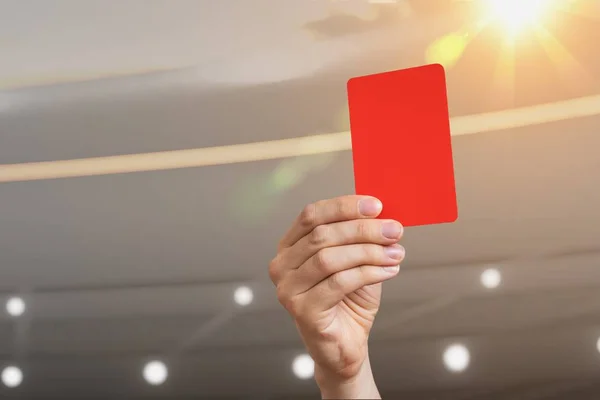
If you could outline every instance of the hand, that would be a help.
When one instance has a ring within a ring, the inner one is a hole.
[[[382,282],[398,275],[400,262],[404,259],[404,249],[397,244],[403,233],[403,227],[396,221],[373,219],[381,213],[382,205],[378,199],[365,196],[346,196],[307,205],[280,242],[277,255],[271,262],[269,268],[270,276],[277,288],[278,299],[293,317],[302,339],[315,363],[315,377],[324,398],[379,398],[370,367],[368,356],[368,337],[380,304]]]

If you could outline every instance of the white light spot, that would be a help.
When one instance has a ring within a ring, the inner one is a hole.
[[[9,388],[14,388],[18,386],[22,383],[23,377],[22,371],[18,367],[14,366],[8,366],[2,371],[1,378],[4,385]]]
[[[600,351],[600,337],[597,342],[597,349],[599,353]]]
[[[490,268],[484,271],[481,275],[481,283],[485,288],[489,289],[493,289],[497,288],[500,284],[502,279],[501,274],[497,269]]]
[[[554,0],[487,0],[490,7],[491,15],[502,22],[508,30],[510,34],[516,34],[525,27],[539,22],[546,14]]]
[[[26,305],[23,299],[19,297],[12,297],[7,301],[6,306],[6,310],[8,314],[14,317],[18,317],[22,315],[25,311],[26,309]]]
[[[306,354],[298,356],[294,359],[292,367],[294,374],[300,379],[304,380],[312,378],[314,374],[314,362],[312,358]]]
[[[470,355],[468,349],[464,346],[460,344],[455,344],[447,348],[444,353],[443,358],[444,363],[447,369],[452,372],[461,372],[465,370],[468,366],[470,362]]]
[[[237,304],[242,306],[246,306],[250,304],[253,300],[253,293],[251,289],[247,287],[243,286],[238,288],[237,288],[234,293],[234,299]]]
[[[166,380],[168,376],[168,371],[166,366],[163,362],[159,361],[153,361],[146,364],[144,368],[143,373],[144,378],[149,384],[154,385],[159,385],[163,384]]]

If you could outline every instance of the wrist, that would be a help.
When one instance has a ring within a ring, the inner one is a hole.
[[[315,367],[315,379],[320,389],[321,393],[322,399],[381,399],[375,382],[368,357],[367,357],[356,374],[351,377],[341,377],[337,374],[328,372],[317,365]]]

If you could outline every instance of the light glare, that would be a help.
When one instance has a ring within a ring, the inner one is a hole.
[[[465,370],[468,366],[470,362],[470,355],[468,349],[463,345],[459,344],[455,344],[448,347],[445,351],[443,356],[443,360],[446,367],[449,371],[454,372],[461,372]]]
[[[18,317],[22,315],[25,311],[26,309],[26,305],[23,299],[19,297],[12,297],[7,301],[6,306],[6,310],[9,315],[14,317]]]
[[[491,18],[498,20],[506,27],[511,34],[515,34],[522,30],[524,27],[538,23],[548,9],[557,0],[488,0],[490,8]]]
[[[9,366],[4,368],[1,375],[1,378],[4,385],[9,388],[14,388],[18,386],[22,383],[23,377],[22,371],[18,367],[14,366]]]
[[[500,273],[497,269],[491,268],[484,271],[481,275],[481,282],[484,287],[488,289],[493,289],[497,288],[500,284],[502,279]]]
[[[242,306],[246,306],[250,304],[253,300],[253,293],[251,289],[247,287],[243,286],[238,288],[237,288],[235,292],[234,293],[234,299],[237,304]]]
[[[306,354],[298,356],[294,359],[292,367],[294,374],[300,379],[304,380],[312,378],[314,374],[314,362],[312,358]]]
[[[159,361],[153,361],[146,364],[143,371],[143,376],[147,383],[151,385],[155,386],[163,384],[166,380],[168,376],[168,370],[166,366],[163,362]]]

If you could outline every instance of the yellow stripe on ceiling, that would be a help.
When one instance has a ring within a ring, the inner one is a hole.
[[[117,71],[99,71],[77,72],[64,72],[59,74],[27,76],[19,76],[8,78],[4,78],[0,79],[0,90],[10,90],[34,87],[48,86],[53,85],[84,82],[102,79],[125,77],[170,71],[174,68],[163,68],[141,69]]]
[[[288,139],[242,144],[172,151],[55,161],[0,165],[0,182],[13,182],[140,172],[220,165],[258,161],[350,150],[351,144],[349,131]],[[459,136],[514,128],[600,114],[600,95],[596,95],[547,104],[453,118],[451,124],[453,136]]]

